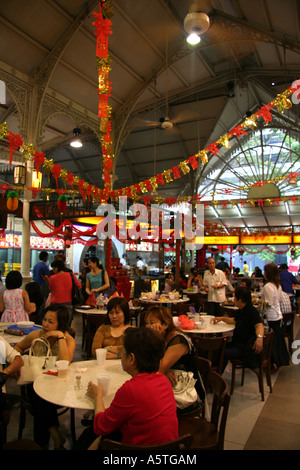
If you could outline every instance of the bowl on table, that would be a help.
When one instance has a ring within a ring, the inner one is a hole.
[[[21,322],[17,322],[17,327],[20,329],[25,331],[30,329],[34,326],[34,322],[32,321],[23,321]]]

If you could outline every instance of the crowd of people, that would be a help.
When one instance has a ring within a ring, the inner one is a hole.
[[[139,445],[154,445],[178,438],[178,420],[182,414],[205,406],[206,392],[195,364],[196,352],[192,341],[174,322],[171,310],[157,303],[143,312],[139,328],[130,324],[129,302],[123,298],[112,296],[107,305],[106,321],[97,330],[93,338],[92,355],[96,357],[96,350],[104,347],[107,351],[106,359],[111,360],[121,359],[122,367],[131,377],[117,392],[110,406],[105,410],[102,387],[90,381],[86,393],[94,402],[93,424],[85,430],[74,445],[73,450],[83,450],[99,447],[99,438],[109,436],[128,444]],[[45,355],[45,345],[33,341],[38,338],[49,341],[52,354],[61,360],[72,362],[76,344],[70,328],[72,317],[72,276],[77,286],[84,289],[86,301],[92,294],[96,296],[112,287],[108,274],[97,258],[90,258],[80,276],[81,284],[70,269],[66,268],[63,257],[57,257],[51,265],[52,271],[47,266],[45,255],[41,253],[40,260],[34,270],[34,280],[22,288],[22,275],[16,271],[11,271],[6,277],[4,290],[0,296],[1,321],[14,322],[30,318],[33,314],[42,327],[26,335],[13,348],[0,336],[0,351],[3,344],[6,364],[0,375],[1,379],[16,374],[23,365],[22,355],[34,346],[36,355]],[[263,274],[264,280],[261,292],[262,311],[252,304],[250,278],[242,279],[238,286],[233,287],[231,271],[224,258],[217,266],[214,257],[206,259],[207,267],[203,275],[194,268],[187,279],[186,288],[197,286],[207,293],[208,313],[214,316],[214,323],[222,321],[235,325],[232,338],[227,345],[222,369],[223,373],[229,361],[235,358],[249,360],[249,351],[253,360],[262,352],[265,327],[264,318],[274,335],[272,361],[276,369],[289,364],[290,359],[281,327],[283,293],[288,293],[291,286],[298,282],[282,265],[280,269],[273,263],[266,263]],[[27,393],[31,400],[34,418],[34,440],[42,448],[47,448],[51,436],[54,449],[64,449],[65,439],[60,432],[56,406],[38,396],[31,385],[27,386]],[[175,392],[178,382],[178,371],[192,374],[194,378],[195,397],[193,402],[183,406],[178,400]],[[225,315],[221,309],[227,293],[234,296],[235,309],[231,316]],[[166,290],[171,291],[175,286],[174,272],[166,277]]]

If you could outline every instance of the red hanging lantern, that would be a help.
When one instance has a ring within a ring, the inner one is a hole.
[[[60,212],[62,213],[66,210],[67,204],[67,196],[64,194],[63,194],[59,196],[57,205]]]

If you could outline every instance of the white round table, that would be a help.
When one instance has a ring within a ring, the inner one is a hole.
[[[75,310],[76,312],[87,315],[90,314],[101,314],[105,315],[107,314],[107,310],[105,309],[89,308],[89,309],[78,307],[76,307]]]
[[[108,407],[113,399],[116,392],[126,380],[128,380],[132,377],[122,369],[121,360],[114,359],[112,360],[106,360],[103,366],[99,367],[96,360],[83,361],[71,363],[66,377],[62,378],[44,373],[38,376],[34,382],[34,390],[40,397],[54,404],[70,408],[94,410],[94,403],[92,399],[86,396],[87,387],[90,380],[97,384],[97,375],[102,373],[111,375],[109,394],[103,397],[105,407]],[[76,376],[81,376],[81,390],[75,390]]]
[[[222,321],[216,324],[211,323],[206,326],[206,328],[200,329],[195,328],[191,330],[183,330],[182,329],[183,333],[199,335],[202,335],[226,336],[231,334],[235,328],[235,325],[228,324]]]
[[[14,324],[15,323],[9,322],[0,322],[0,334],[2,338],[6,340],[9,344],[13,346],[22,340],[27,335],[22,335],[18,336],[18,335],[7,334],[4,330],[8,328],[10,326]],[[39,325],[36,325],[36,324],[34,326],[39,328],[43,328]]]
[[[36,393],[45,400],[59,406],[70,408],[71,420],[71,434],[74,443],[76,441],[75,422],[75,409],[94,410],[94,401],[86,395],[87,387],[90,380],[97,384],[97,375],[102,373],[111,375],[111,379],[109,389],[109,393],[103,397],[104,404],[107,409],[114,397],[116,392],[131,376],[125,372],[122,368],[120,360],[115,359],[113,360],[106,360],[103,366],[99,367],[96,360],[83,361],[71,363],[66,378],[61,378],[56,376],[43,373],[35,379],[33,386]],[[77,381],[76,376],[80,376],[81,386],[79,390],[75,389],[75,385]]]
[[[160,299],[142,298],[142,297],[138,299],[142,302],[157,304],[164,303],[171,304],[175,304],[189,302],[190,300],[189,298],[173,299],[173,300],[166,298],[162,300]]]

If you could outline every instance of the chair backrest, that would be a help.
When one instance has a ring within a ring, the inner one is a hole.
[[[106,321],[106,315],[102,314],[87,314],[86,316],[87,330],[87,358],[89,359],[91,356],[91,349],[94,336],[96,332],[100,325],[104,324]]]
[[[186,314],[186,313],[190,311],[190,307],[195,307],[195,304],[191,302],[186,302],[188,303],[180,304],[173,304],[172,307],[172,311],[174,306],[174,311],[178,312],[177,313],[177,316]]]
[[[211,412],[211,417],[210,421],[215,427],[218,432],[218,442],[217,446],[219,450],[223,450],[224,446],[224,440],[227,420],[228,412],[230,401],[230,396],[228,390],[227,383],[221,375],[214,371],[210,371],[209,376],[209,384],[211,388],[213,394],[213,398]]]
[[[271,330],[270,331],[264,334],[263,343],[263,348],[261,356],[261,367],[265,367],[268,363],[271,363],[272,345],[273,347],[274,332],[275,331]]]
[[[207,359],[212,363],[212,367],[221,375],[225,349],[227,342],[227,337],[218,337],[210,338],[193,336],[192,339],[196,349],[197,355],[201,357],[205,357]]]
[[[130,450],[132,449],[152,451],[157,450],[185,450],[190,449],[192,444],[193,438],[191,434],[186,434],[174,440],[166,442],[161,444],[144,446],[138,446],[123,444],[120,442],[114,441],[110,439],[106,439],[102,440],[101,445],[101,450]]]
[[[295,314],[294,312],[289,312],[291,313],[283,313],[282,324],[284,332],[284,333],[288,333],[288,332],[292,331],[294,322]]]
[[[211,361],[210,361],[207,359],[199,356],[195,356],[195,363],[198,371],[202,379],[205,389],[207,389],[208,380],[209,376],[209,373],[211,369]]]

